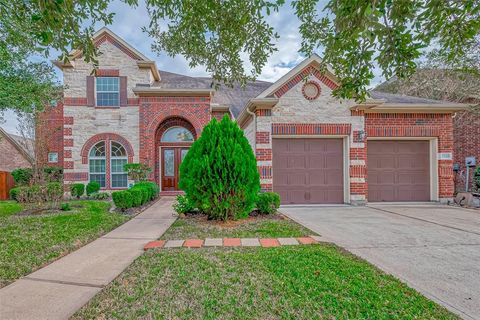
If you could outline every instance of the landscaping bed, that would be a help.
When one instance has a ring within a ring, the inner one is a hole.
[[[279,214],[265,215],[253,215],[245,219],[224,221],[212,220],[208,220],[207,216],[202,214],[194,214],[179,218],[159,239],[166,240],[185,239],[228,238],[267,238],[290,237],[302,237],[316,234],[284,216]]]
[[[0,288],[27,274],[86,244],[113,229],[129,219],[126,215],[108,212],[112,203],[101,201],[69,201],[71,211],[45,210],[38,214],[26,214],[22,205],[12,201],[0,202]]]

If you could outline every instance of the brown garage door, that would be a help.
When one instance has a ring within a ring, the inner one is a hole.
[[[310,204],[333,203],[344,203],[343,190],[343,143],[342,139],[337,139],[295,138],[293,139],[273,139],[273,191],[280,193],[282,204]]]
[[[429,141],[368,141],[367,149],[368,159],[368,201],[374,202],[387,201],[430,201]]]

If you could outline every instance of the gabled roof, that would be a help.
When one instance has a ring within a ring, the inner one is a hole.
[[[34,163],[34,156],[30,154],[22,144],[23,143],[25,139],[22,137],[15,135],[7,133],[4,129],[0,127],[0,136],[4,138],[20,152],[30,163]],[[25,143],[34,143],[31,141],[26,141]]]
[[[284,85],[286,84],[298,75],[300,75],[307,67],[312,66],[317,70],[324,66],[325,68],[324,76],[329,80],[335,85],[338,86],[339,82],[330,66],[328,64],[324,64],[321,58],[316,54],[314,54],[308,58],[304,60],[275,82],[255,98],[264,98],[272,96]]]

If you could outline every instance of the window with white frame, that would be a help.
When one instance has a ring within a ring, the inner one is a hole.
[[[112,141],[111,144],[111,149],[110,158],[111,164],[110,168],[111,172],[111,188],[126,188],[128,185],[128,178],[127,174],[124,169],[124,165],[128,163],[127,153],[124,147],[118,142]]]
[[[96,77],[96,100],[97,106],[120,106],[119,82],[119,77]]]
[[[101,141],[94,145],[91,149],[89,155],[89,181],[95,181],[99,183],[102,188],[106,188],[106,150],[105,141]]]
[[[48,155],[48,162],[51,163],[57,163],[58,161],[58,153],[56,152],[49,152]]]

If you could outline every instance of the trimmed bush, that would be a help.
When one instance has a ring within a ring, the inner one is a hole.
[[[142,182],[136,183],[133,188],[140,187],[144,187],[148,189],[149,193],[149,200],[152,200],[158,197],[160,189],[156,183],[148,181],[144,181]]]
[[[180,167],[180,188],[185,191],[188,198],[192,205],[208,215],[209,219],[219,219],[223,220],[244,218],[248,216],[255,205],[257,194],[260,189],[259,173],[257,169],[256,160],[251,147],[243,132],[234,121],[225,116],[220,123],[215,118],[205,127],[200,138],[193,143]]]
[[[260,193],[258,194],[257,203],[257,210],[262,214],[271,214],[276,213],[276,212],[280,205],[280,197],[278,193],[272,192],[263,192],[265,193]]]
[[[151,199],[151,192],[152,194],[151,188],[150,188],[146,186],[139,186],[135,185],[129,190],[136,190],[140,191],[142,199],[141,200],[141,205],[142,205],[146,203]]]
[[[112,198],[114,203],[116,207],[121,209],[123,211],[132,207],[133,203],[133,199],[132,195],[129,191],[125,190],[121,191],[118,191],[112,192]]]
[[[33,177],[33,169],[31,168],[19,168],[12,171],[11,174],[13,177],[16,185],[21,186],[29,185]]]
[[[46,184],[46,201],[51,201],[56,202],[60,201],[63,197],[64,190],[63,189],[63,185],[59,182],[51,182]]]
[[[18,194],[20,190],[19,191],[19,187],[14,188],[10,189],[9,193],[9,197],[11,200],[15,200],[18,201],[17,198]]]
[[[106,200],[110,198],[110,194],[107,192],[98,192],[90,195],[90,198],[94,200]]]
[[[86,187],[86,192],[87,196],[90,196],[92,194],[100,191],[100,184],[98,182],[94,181],[90,182],[89,182]]]
[[[137,207],[142,205],[143,198],[143,194],[140,188],[133,188],[127,191],[130,192],[132,197],[132,207]]]
[[[78,200],[85,192],[85,185],[81,183],[70,184],[70,190],[72,197],[76,197]]]
[[[178,195],[176,198],[177,202],[174,204],[173,205],[173,209],[179,214],[184,214],[190,212],[194,210],[194,208],[188,198],[184,195]]]

